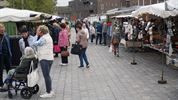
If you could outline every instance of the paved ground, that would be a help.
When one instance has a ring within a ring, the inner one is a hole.
[[[139,65],[131,65],[130,63],[132,60],[132,52],[126,52],[123,47],[120,52],[120,57],[116,57],[111,53],[108,52],[109,47],[105,46],[97,45],[90,43],[87,53],[89,58],[90,66],[92,66],[88,69],[81,69],[77,67],[79,64],[79,60],[78,56],[70,55],[69,60],[69,66],[59,66],[60,61],[60,57],[55,59],[52,69],[51,74],[53,82],[53,88],[56,95],[52,98],[44,100],[178,100],[178,71],[166,66],[161,62],[161,55],[158,53],[152,52],[136,53],[136,61]],[[40,91],[37,95],[33,95],[31,99],[34,100],[43,100],[38,96],[45,91],[45,87],[42,75],[39,83],[40,87]],[[160,78],[161,73],[161,69],[164,65],[165,69],[165,78],[168,82],[168,84],[162,85],[158,84],[157,82]],[[8,100],[7,93],[0,93],[0,100]],[[13,98],[16,100],[20,100],[21,98],[19,94]]]

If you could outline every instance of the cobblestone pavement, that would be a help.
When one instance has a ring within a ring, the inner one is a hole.
[[[108,52],[109,48],[107,46],[97,45],[90,43],[89,47],[87,50],[87,54],[89,59],[90,65],[90,69],[84,68],[82,69],[78,68],[79,64],[79,60],[78,56],[74,55],[70,55],[69,60],[69,66],[60,66],[60,57],[56,58],[52,67],[51,74],[53,82],[53,89],[55,93],[55,96],[51,98],[45,99],[44,100],[178,100],[178,71],[166,66],[161,62],[161,54],[153,52],[148,52],[136,53],[136,61],[139,65],[131,65],[132,57],[133,53],[125,51],[125,49],[121,47],[120,53],[120,57],[116,57],[111,53]],[[43,99],[38,96],[45,91],[45,86],[42,74],[39,82],[40,90],[37,94],[32,96],[31,100],[43,100]],[[168,82],[168,84],[161,85],[156,82],[160,79],[161,71],[161,67],[165,67],[165,78]],[[8,100],[7,93],[0,93],[0,100]],[[20,93],[18,93],[13,99],[17,100],[21,100]],[[40,73],[41,75],[41,70]]]

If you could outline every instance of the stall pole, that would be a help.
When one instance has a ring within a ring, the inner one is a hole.
[[[164,58],[163,60],[164,56],[164,54],[163,52],[161,57],[162,61],[162,67],[161,74],[161,78],[162,79],[158,80],[158,84],[167,84],[167,80],[164,79],[164,72],[165,66],[163,62],[164,62]]]
[[[162,65],[161,76],[161,80],[158,80],[158,84],[167,84],[167,80],[164,80],[164,71],[165,67],[164,62],[164,50],[163,52],[164,46],[164,38],[163,40],[162,53],[161,59],[162,61]],[[164,22],[164,31],[166,29],[165,26],[165,19]]]

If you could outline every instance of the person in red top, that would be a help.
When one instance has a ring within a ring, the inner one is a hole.
[[[67,51],[68,46],[69,42],[68,44],[69,40],[68,42],[69,38],[68,40],[68,32],[66,28],[66,24],[63,23],[61,24],[60,25],[62,29],[62,30],[59,34],[59,41],[58,42],[60,43],[58,43],[62,53],[62,51]],[[62,65],[63,66],[68,64],[68,57],[61,56],[61,60],[62,60],[60,65]]]

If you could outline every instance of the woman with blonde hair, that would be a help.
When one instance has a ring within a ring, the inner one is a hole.
[[[49,31],[48,27],[44,25],[40,25],[40,27],[39,25],[36,31],[36,36],[35,36],[36,38],[33,44],[33,45],[37,47],[37,54],[41,67],[45,82],[46,88],[46,93],[45,93],[39,96],[42,98],[46,98],[51,97],[55,94],[54,93],[52,90],[52,82],[50,74],[52,64],[54,59],[53,54],[53,41],[49,33]]]

